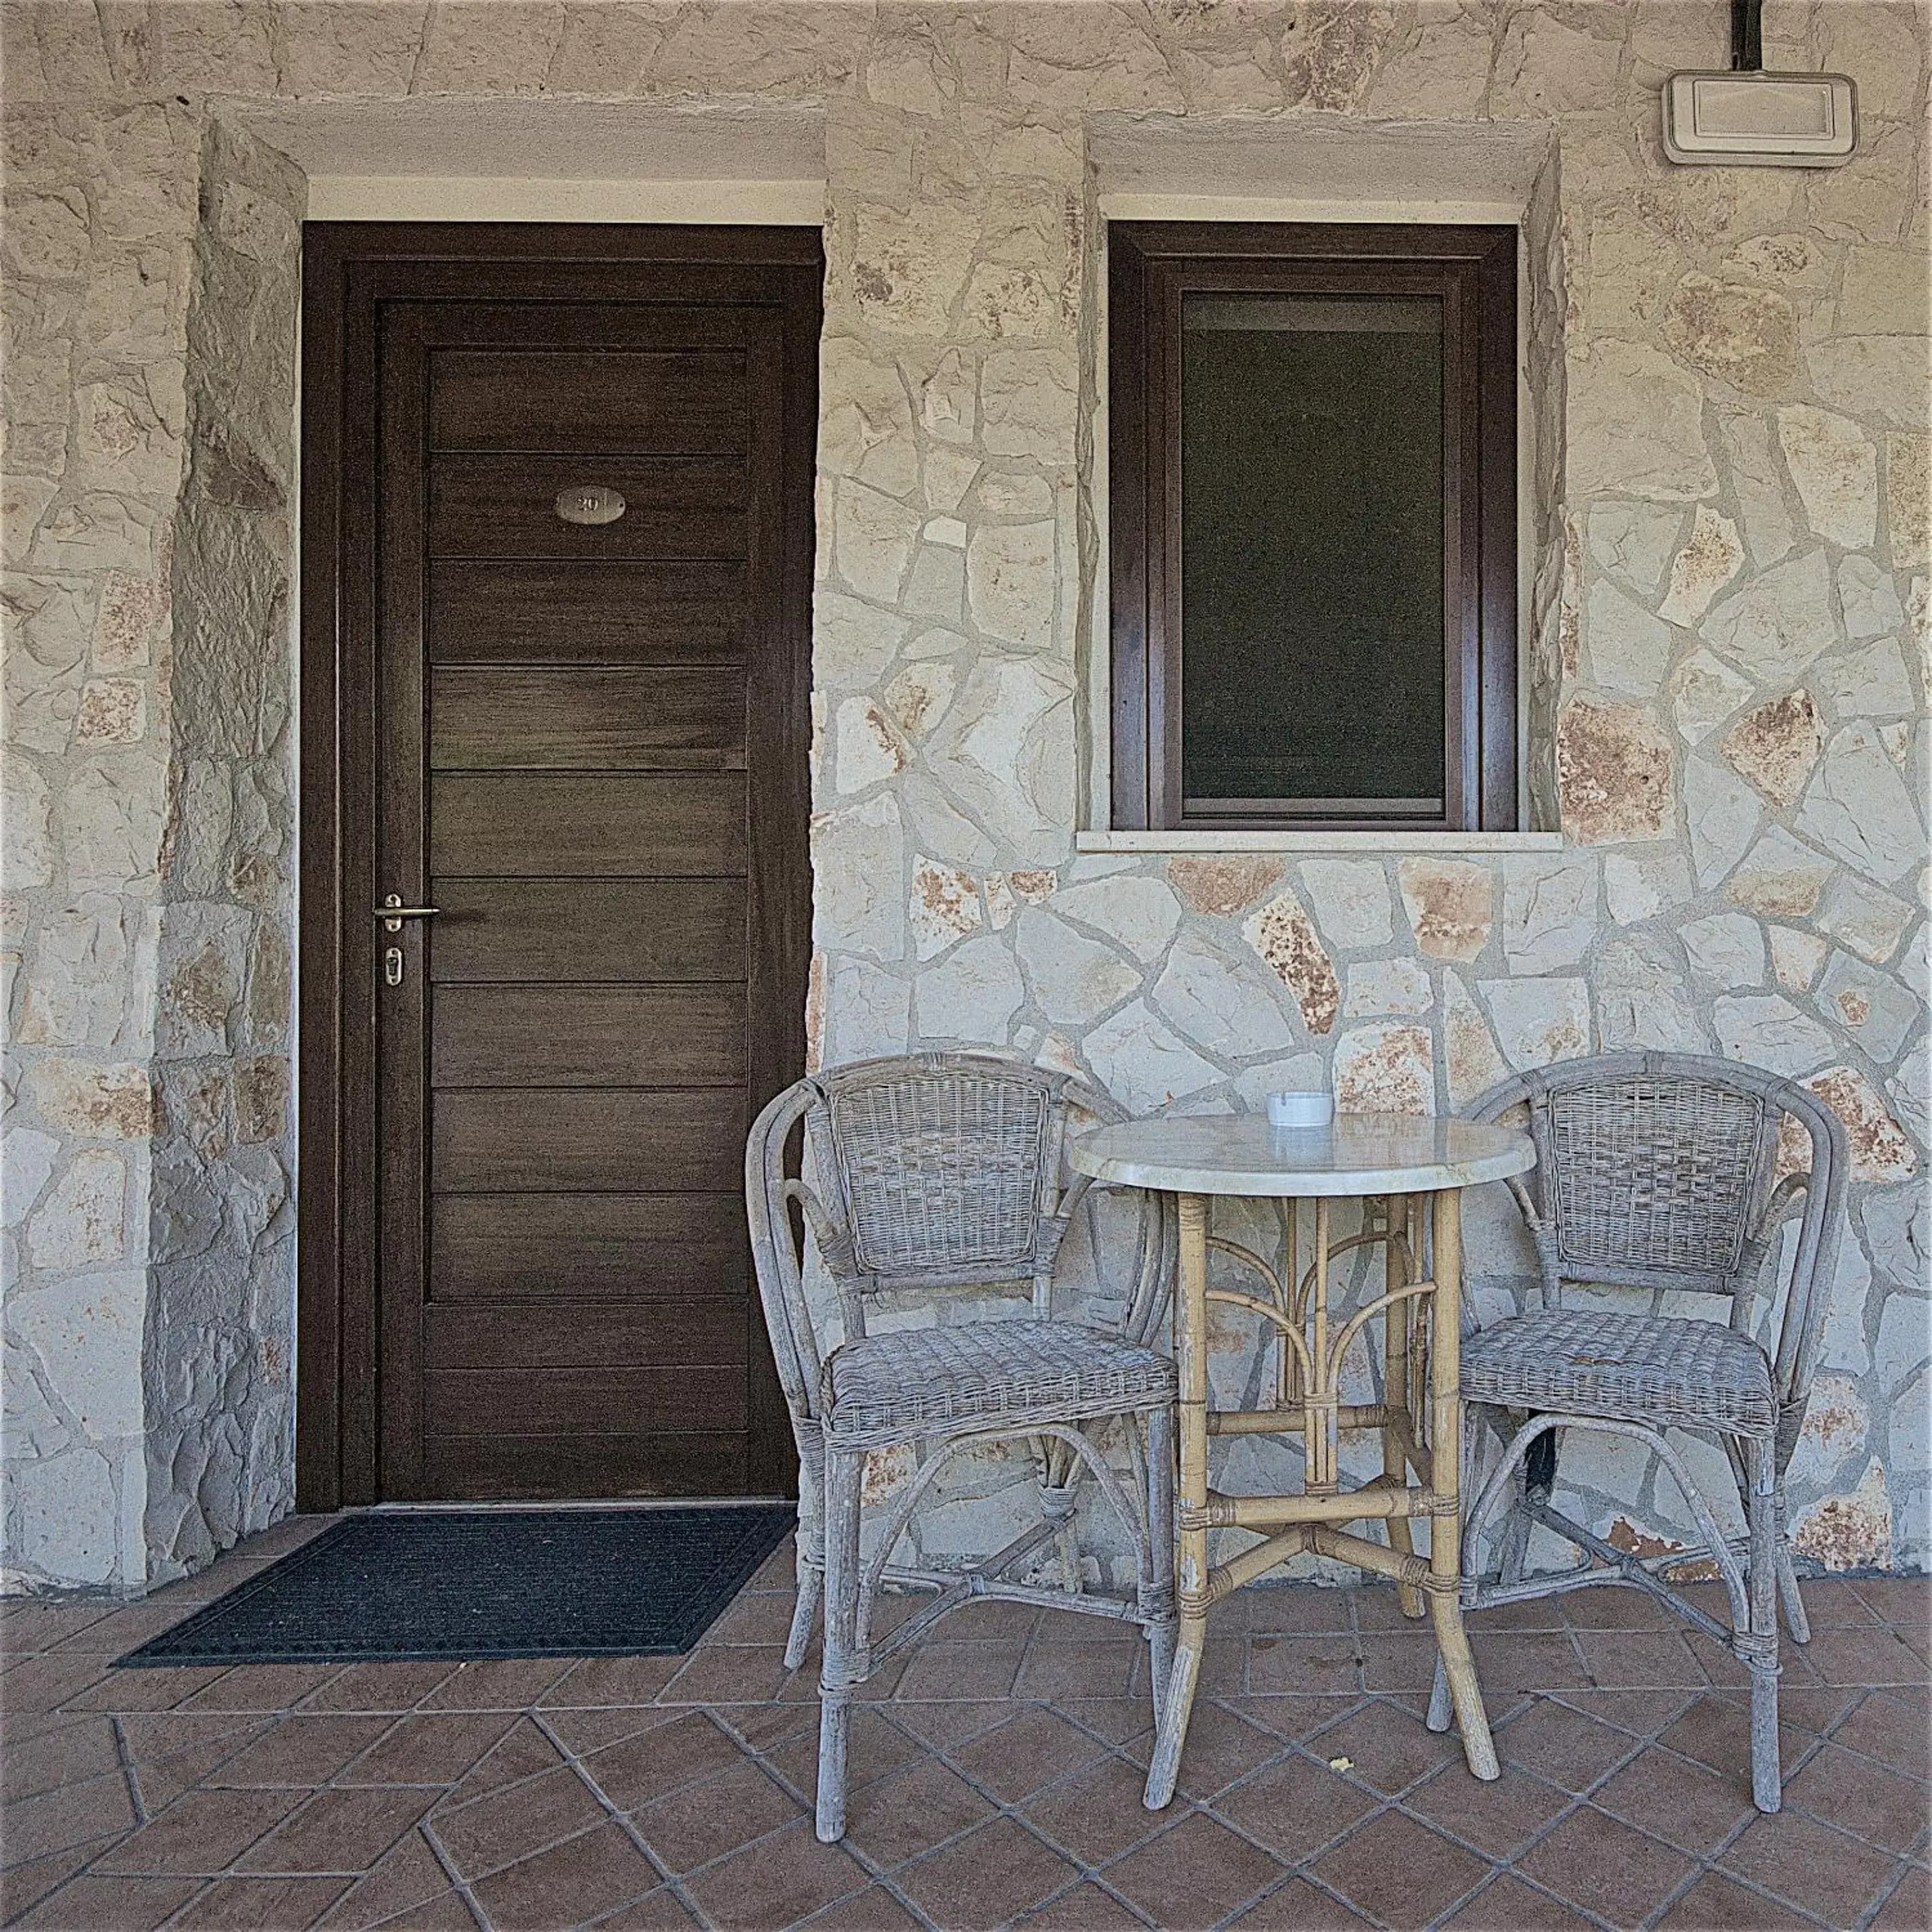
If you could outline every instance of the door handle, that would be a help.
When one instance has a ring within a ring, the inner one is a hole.
[[[391,932],[400,932],[404,920],[433,917],[437,915],[440,908],[430,905],[412,906],[404,904],[398,894],[387,895],[382,904],[374,908],[374,916],[382,922],[385,929]]]

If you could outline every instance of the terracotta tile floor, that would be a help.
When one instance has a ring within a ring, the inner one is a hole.
[[[1431,1651],[1383,1591],[1251,1590],[1227,1606],[1173,1808],[1156,1816],[1138,1803],[1149,1733],[1144,1658],[1128,1632],[1083,1641],[1068,1619],[992,1605],[958,1613],[904,1664],[881,1674],[855,1727],[848,1839],[827,1848],[811,1832],[816,1714],[813,1675],[782,1671],[790,1556],[775,1557],[689,1658],[110,1672],[110,1660],[314,1532],[316,1519],[260,1538],[200,1578],[130,1608],[88,1600],[4,1603],[4,1922],[83,1932],[126,1928],[815,1928],[1416,1927],[1926,1928],[1929,1924],[1928,1622],[1932,1584],[1835,1580],[1808,1588],[1816,1640],[1786,1664],[1785,1810],[1761,1819],[1748,1798],[1745,1702],[1726,1658],[1682,1642],[1643,1598],[1603,1592],[1484,1619],[1478,1644],[1505,1774],[1481,1786],[1420,1720]]]

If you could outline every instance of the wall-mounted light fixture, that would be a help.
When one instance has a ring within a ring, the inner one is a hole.
[[[1670,76],[1663,95],[1663,140],[1668,158],[1678,164],[1826,167],[1840,165],[1853,154],[1856,143],[1856,93],[1853,80],[1841,74],[1766,74],[1762,70],[1762,0],[1732,0],[1732,63],[1730,70],[1681,72]]]

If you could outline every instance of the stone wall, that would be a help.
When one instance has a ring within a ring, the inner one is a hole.
[[[1512,1068],[1604,1046],[1718,1051],[1810,1082],[1846,1119],[1856,1158],[1852,1226],[1795,1472],[1802,1547],[1827,1562],[1924,1565],[1931,1545],[1925,827],[1928,571],[1926,16],[1907,4],[1774,4],[1766,11],[1767,64],[1850,71],[1865,115],[1860,157],[1832,172],[1671,168],[1658,135],[1658,86],[1672,68],[1720,64],[1728,10],[1715,0],[1026,6],[549,3],[6,7],[8,820],[8,1560],[14,1580],[134,1586],[201,1559],[286,1504],[288,1466],[286,418],[270,420],[287,351],[298,176],[224,129],[251,103],[512,96],[820,105],[826,118],[826,316],[819,484],[814,1049],[828,1060],[906,1045],[986,1042],[1079,1070],[1129,1106],[1248,1107],[1271,1085],[1326,1077],[1346,1105],[1446,1111]],[[1538,562],[1526,646],[1536,823],[1561,820],[1562,850],[1119,854],[1078,849],[1093,711],[1087,672],[1105,642],[1094,490],[1102,248],[1090,134],[1202,127],[1526,122],[1555,148],[1530,208]],[[1579,1454],[1575,1503],[1609,1534],[1685,1537],[1646,1460]],[[974,1500],[1023,1468],[965,1472],[934,1526],[935,1550],[968,1546],[1021,1494]],[[1472,1218],[1481,1295],[1492,1307],[1520,1291],[1520,1244],[1481,1203]],[[1249,1337],[1227,1333],[1215,1373],[1230,1393],[1262,1374]]]

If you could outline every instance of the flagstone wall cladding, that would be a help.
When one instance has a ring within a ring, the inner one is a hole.
[[[1855,1186],[1810,1421],[1792,1473],[1799,1546],[1826,1563],[1923,1566],[1932,1538],[1926,1009],[1928,616],[1926,19],[1905,4],[1773,4],[1766,64],[1844,69],[1859,82],[1864,140],[1840,171],[1673,170],[1659,149],[1663,75],[1721,61],[1726,11],[1714,1],[980,7],[595,4],[8,4],[4,9],[8,1579],[137,1588],[201,1562],[289,1506],[292,1278],[288,1105],[292,836],[289,628],[297,171],[236,131],[217,101],[510,94],[820,104],[826,116],[828,255],[815,625],[814,1052],[828,1061],[912,1045],[985,1043],[1079,1071],[1138,1110],[1250,1108],[1271,1086],[1329,1080],[1343,1106],[1446,1112],[1511,1070],[1602,1047],[1721,1051],[1804,1078],[1839,1112],[1852,1138]],[[1513,854],[1081,856],[1088,653],[1103,646],[1094,485],[1096,184],[1086,147],[1090,116],[1533,121],[1556,136],[1528,219],[1538,421],[1528,771],[1537,823],[1561,820],[1562,852]],[[1575,1504],[1610,1535],[1687,1536],[1684,1514],[1642,1457],[1594,1448],[1565,1463]],[[1027,1470],[1000,1462],[965,1469],[933,1518],[928,1548],[980,1546],[1024,1504]],[[1522,1244],[1496,1202],[1471,1217],[1480,1304],[1501,1308],[1522,1291]],[[1273,1373],[1243,1328],[1216,1328],[1216,1384],[1232,1396]],[[1234,1484],[1292,1473],[1292,1451],[1232,1444]]]

